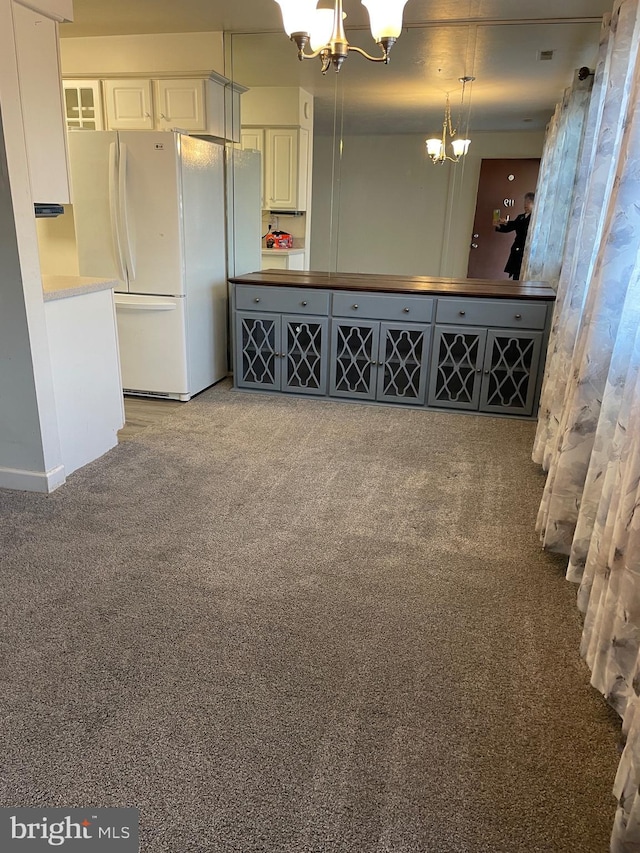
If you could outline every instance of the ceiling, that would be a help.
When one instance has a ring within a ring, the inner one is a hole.
[[[219,31],[227,32],[232,66],[224,72],[246,86],[302,86],[314,95],[317,128],[328,131],[339,113],[347,131],[365,133],[413,132],[439,134],[446,92],[450,92],[454,121],[469,122],[470,131],[505,131],[543,129],[578,67],[594,65],[602,15],[611,10],[612,0],[485,0],[407,0],[403,31],[392,51],[390,65],[370,63],[352,52],[338,76],[332,70],[323,78],[318,60],[298,62],[295,47],[282,32],[280,10],[274,0],[111,0],[74,0],[74,23],[61,25],[61,37],[99,36],[150,33]],[[368,13],[357,0],[343,0],[349,41],[375,55],[377,51],[368,31]],[[462,88],[457,78],[467,75],[477,78],[467,89],[464,108],[458,113]],[[541,61],[540,51],[554,51],[552,60]]]

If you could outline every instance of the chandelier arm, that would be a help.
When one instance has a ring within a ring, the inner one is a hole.
[[[290,40],[295,42],[298,48],[298,57],[300,61],[307,59],[312,59],[321,55],[323,51],[327,51],[327,45],[323,46],[312,53],[305,53],[305,49],[309,44],[309,35],[306,33],[302,33],[296,32],[291,35]]]
[[[359,47],[352,45],[348,45],[348,51],[354,51],[362,55],[367,59],[371,61],[378,62],[384,62],[388,64],[389,60],[389,53],[387,49],[386,50],[382,44],[380,46],[384,55],[376,57],[369,54],[364,50]]]

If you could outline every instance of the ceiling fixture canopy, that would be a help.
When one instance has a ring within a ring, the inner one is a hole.
[[[372,56],[362,49],[349,44],[344,32],[342,0],[333,0],[333,8],[316,8],[319,0],[276,0],[281,8],[285,33],[297,44],[299,60],[320,57],[323,75],[333,63],[336,72],[340,71],[341,66],[349,51],[355,51],[371,61],[388,63],[391,48],[399,36],[402,28],[402,15],[407,0],[361,0],[368,11],[372,36],[382,49],[382,56]],[[304,52],[308,46],[312,52]]]
[[[459,121],[457,127],[453,128],[452,124],[449,94],[447,92],[441,138],[431,138],[426,140],[427,153],[434,164],[448,161],[457,162],[467,153],[471,140],[467,138],[461,138],[457,136],[459,128]],[[475,80],[474,76],[466,76],[458,79],[463,84],[460,107],[460,119],[464,105],[465,89],[466,84]],[[447,134],[449,138],[453,156],[447,155]]]

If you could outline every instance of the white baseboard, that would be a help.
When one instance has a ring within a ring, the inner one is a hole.
[[[0,488],[14,490],[38,492],[47,494],[52,492],[66,481],[64,465],[59,465],[47,472],[30,471],[6,468],[0,468]]]

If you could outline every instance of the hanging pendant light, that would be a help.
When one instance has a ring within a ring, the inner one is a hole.
[[[441,137],[434,137],[426,140],[427,153],[433,163],[443,163],[447,161],[457,162],[467,154],[471,139],[457,137],[458,127],[454,128],[452,123],[449,93],[447,93],[445,106],[445,110]],[[463,84],[460,109],[462,114],[466,84],[475,80],[472,76],[459,77],[459,81]],[[447,155],[447,136],[450,144],[454,156]]]
[[[372,36],[383,52],[381,56],[372,56],[362,49],[348,43],[344,30],[342,0],[334,0],[333,9],[317,9],[317,0],[276,0],[281,9],[285,32],[297,44],[299,60],[320,57],[322,74],[332,65],[338,73],[349,51],[355,51],[371,61],[388,63],[391,48],[401,33],[403,11],[407,0],[361,0],[368,11]],[[311,49],[310,53],[305,52],[307,46]]]

